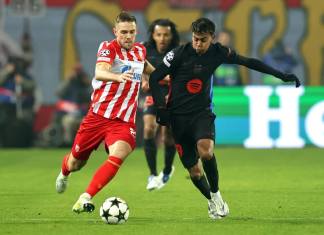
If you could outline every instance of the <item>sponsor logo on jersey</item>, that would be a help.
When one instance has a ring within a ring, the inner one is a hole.
[[[202,88],[202,84],[203,84],[201,80],[197,78],[193,79],[187,82],[186,86],[187,90],[190,94],[196,94],[200,92],[201,92]]]
[[[132,67],[129,65],[123,65],[125,66],[121,67],[121,73],[123,73],[127,71],[131,70]],[[141,74],[137,73],[133,73],[133,79],[137,81],[140,81],[141,79]]]

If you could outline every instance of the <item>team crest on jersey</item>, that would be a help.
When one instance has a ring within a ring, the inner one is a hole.
[[[107,49],[102,50],[100,52],[100,56],[103,57],[108,56],[110,53],[111,52]]]

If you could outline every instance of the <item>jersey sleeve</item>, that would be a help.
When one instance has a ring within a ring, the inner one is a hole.
[[[232,64],[236,62],[236,58],[237,56],[236,51],[229,47],[221,45],[220,43],[216,43],[215,45],[217,48],[217,55],[221,55],[224,64],[225,63]]]
[[[258,59],[246,57],[241,55],[237,53],[233,50],[227,47],[223,46],[220,45],[220,49],[223,56],[223,62],[225,63],[242,65],[250,69],[252,69],[259,72],[269,74],[281,79],[284,77],[284,73],[266,64],[260,60]]]
[[[97,59],[96,63],[102,62],[106,62],[107,63],[112,64],[115,58],[116,54],[115,48],[114,48],[112,44],[106,41],[105,41],[100,44],[97,54]]]
[[[176,48],[170,51],[165,55],[163,59],[163,63],[166,67],[170,69],[174,67],[178,62],[180,55],[179,57],[180,51],[179,53],[179,48]]]

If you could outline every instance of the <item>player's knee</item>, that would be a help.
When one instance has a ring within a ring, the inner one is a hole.
[[[213,156],[213,147],[209,144],[202,143],[198,143],[197,148],[198,149],[198,153],[201,159],[204,160],[208,160],[212,158]]]
[[[84,160],[80,160],[73,157],[71,153],[68,161],[68,167],[71,172],[80,170],[86,163],[86,161]]]
[[[207,160],[211,159],[213,155],[213,151],[209,151],[211,150],[208,148],[202,148],[198,150],[199,154],[199,155],[201,159],[202,160]]]
[[[188,170],[191,178],[194,179],[198,179],[196,180],[200,179],[201,175],[202,177],[202,172],[199,166],[198,165],[197,163],[196,165],[189,169]]]
[[[144,128],[144,137],[148,139],[150,138],[154,138],[155,134],[155,125],[153,124],[149,125],[145,125]]]

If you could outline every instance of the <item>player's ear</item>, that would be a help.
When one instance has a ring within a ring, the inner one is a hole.
[[[115,27],[113,27],[113,32],[116,37],[117,35],[117,28]]]
[[[212,43],[216,43],[217,41],[216,34],[214,33],[215,34],[211,34],[212,39]]]

